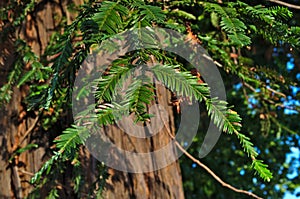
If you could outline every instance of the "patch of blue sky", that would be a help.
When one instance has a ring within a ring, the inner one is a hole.
[[[288,175],[287,173],[287,177],[290,179],[297,177],[299,175],[298,170],[299,172],[298,167],[299,169],[300,165],[299,161],[293,161],[294,160],[300,159],[300,149],[297,147],[292,147],[290,148],[291,152],[286,155],[286,163],[291,164],[291,160],[292,162],[293,160],[292,167],[294,168],[290,168],[290,171]],[[299,199],[299,196],[297,196],[300,192],[300,187],[296,189],[294,193],[288,192],[290,191],[285,192],[283,199]]]
[[[234,84],[233,86],[235,90],[239,90],[242,86],[242,83],[236,83],[238,84]]]
[[[292,54],[288,53],[287,52],[287,57],[290,58],[288,62],[286,63],[286,67],[288,71],[293,70],[295,66],[294,61],[294,57],[293,59]]]
[[[292,96],[288,96],[285,98],[281,98],[281,100],[283,103],[284,107],[288,107],[284,109],[284,113],[288,115],[291,114],[299,114],[298,111],[292,109],[290,109],[294,107],[296,106],[300,106],[300,104],[299,100],[294,100]],[[289,87],[292,89],[292,94],[295,96],[298,91],[300,91],[300,88],[296,87],[291,87],[293,86]],[[290,107],[291,107],[291,108],[287,108]]]
[[[299,148],[293,147],[291,147],[291,153],[286,154],[286,158],[285,162],[289,164],[292,160],[293,159],[297,158],[296,159],[300,160],[300,152]],[[281,98],[282,103],[283,102],[284,106],[292,106],[296,105],[299,106],[300,104],[298,100],[293,100],[291,95],[286,98]],[[299,161],[294,161],[293,167],[290,173],[286,176],[289,178],[297,177],[299,175],[298,170],[300,166],[300,165]],[[300,187],[296,189],[294,193],[292,193],[287,191],[284,195],[283,199],[299,199],[300,189]],[[293,70],[295,66],[294,62],[294,58],[293,58],[291,53],[287,53],[286,55],[289,60],[286,64],[286,67],[288,71],[289,71]],[[298,114],[298,112],[297,111],[286,108],[284,110],[285,115],[286,114]],[[300,90],[300,88],[292,86],[291,85],[292,95],[295,96]],[[273,56],[275,55],[276,56],[281,49],[274,48],[273,51]],[[297,80],[300,81],[300,74],[299,72],[296,76]],[[293,144],[292,141],[292,137],[290,141],[287,140],[286,143]],[[277,185],[277,188],[275,185],[275,189],[280,189],[280,186]],[[277,173],[282,173],[282,169]],[[283,41],[279,41],[280,45]],[[286,189],[287,187],[283,188]]]
[[[287,137],[287,140],[284,142],[288,145],[294,145],[295,143],[294,144],[294,139],[291,137]]]
[[[254,146],[255,151],[259,154],[261,153],[261,151],[258,147]]]
[[[299,176],[299,172],[300,162],[299,163],[300,157],[300,151],[299,147],[290,147],[291,153],[286,154],[286,157],[285,162],[293,166],[290,168],[289,169],[289,173],[287,174],[287,178],[292,179],[298,176]],[[297,187],[294,193],[288,192],[290,191],[285,192],[284,197],[282,198],[287,199],[294,199],[298,198],[299,199],[299,196],[297,196],[300,192],[300,186],[298,189]]]
[[[252,178],[253,185],[254,183],[256,185],[258,181],[257,178],[253,177],[255,178]]]
[[[266,154],[270,154],[268,153],[270,152],[268,148],[266,148],[265,151]]]
[[[289,99],[285,101],[284,100],[283,105],[286,107],[291,107],[300,106],[300,102],[297,100],[293,100]],[[298,111],[292,109],[286,108],[284,109],[284,113],[288,115],[291,114],[299,114]]]
[[[300,91],[300,87],[292,86],[290,86],[290,88],[292,91],[292,95],[294,96]]]
[[[293,178],[296,177],[298,175],[297,170],[298,167],[300,167],[300,162],[298,161],[293,161],[299,159],[300,159],[300,151],[298,147],[292,147],[290,148],[291,152],[292,153],[288,153],[286,156],[286,162],[288,163],[292,163],[293,165],[292,173],[287,174],[290,175],[289,178]],[[296,176],[295,177],[295,172],[296,172]]]
[[[298,160],[300,159],[300,152],[299,148],[295,147],[292,147],[290,148],[291,152],[286,155],[286,163],[287,163],[293,166],[290,169],[289,167],[289,172],[287,175],[288,180],[289,179],[292,179],[298,176],[299,176],[299,170],[300,164]],[[284,196],[284,199],[287,199],[300,198],[296,196],[296,195],[289,192],[286,192]],[[296,189],[294,193],[300,193],[300,187]]]
[[[297,73],[296,76],[297,80],[300,81],[300,73]]]
[[[298,111],[289,109],[285,109],[284,112],[284,114],[290,115],[294,114],[298,114]]]
[[[275,48],[273,48],[273,51],[272,56],[274,57],[276,57],[280,54],[278,54],[278,50],[275,46]]]
[[[284,195],[283,199],[299,199],[299,196],[295,195],[300,192],[300,188],[298,188],[295,190],[295,194],[293,194],[290,192],[286,192]]]
[[[286,67],[288,71],[293,70],[295,65],[294,64],[291,60],[286,63]]]
[[[253,105],[257,105],[258,104],[258,100],[256,99],[252,96],[251,95],[248,99],[249,104],[248,105],[249,108],[254,108]]]
[[[245,170],[243,169],[241,169],[240,172],[239,172],[241,176],[245,175]]]

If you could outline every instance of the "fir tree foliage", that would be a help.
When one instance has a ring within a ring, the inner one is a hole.
[[[43,107],[42,111],[46,111],[52,108],[58,113],[64,107],[69,107],[72,93],[72,87],[77,72],[93,45],[101,44],[105,40],[127,30],[159,25],[163,27],[171,27],[181,32],[185,26],[181,21],[188,20],[197,23],[202,23],[204,16],[211,16],[210,25],[216,29],[211,33],[205,30],[194,33],[211,54],[216,61],[220,62],[224,71],[240,78],[246,83],[264,86],[264,82],[256,77],[264,75],[275,82],[271,85],[277,85],[281,81],[276,73],[265,73],[266,68],[257,66],[257,70],[250,70],[251,64],[240,56],[238,65],[228,52],[228,48],[239,49],[252,45],[252,41],[258,37],[262,37],[272,43],[285,42],[296,47],[300,45],[299,27],[290,27],[284,22],[292,17],[292,13],[287,9],[279,6],[273,7],[251,6],[241,1],[218,3],[214,1],[207,2],[177,1],[171,1],[166,3],[170,9],[162,10],[159,4],[151,3],[140,0],[119,0],[117,1],[103,1],[98,4],[92,1],[81,7],[82,11],[71,25],[66,26],[64,33],[60,35],[54,35],[46,51],[44,56],[55,56],[49,63],[35,55],[25,43],[19,39],[16,43],[16,48],[19,55],[5,85],[0,88],[0,103],[9,102],[13,85],[21,86],[28,83],[31,87],[31,92],[27,99],[28,107],[33,110]],[[39,187],[47,182],[47,176],[54,175],[59,163],[69,161],[75,161],[80,146],[89,136],[89,129],[94,127],[85,122],[85,117],[90,115],[90,111],[96,111],[96,117],[91,119],[102,126],[112,124],[124,115],[134,113],[137,121],[145,121],[151,117],[147,112],[147,106],[152,103],[155,97],[155,88],[152,81],[142,77],[135,79],[118,102],[114,102],[119,97],[116,91],[121,88],[126,79],[130,76],[131,70],[137,68],[132,62],[133,58],[138,58],[142,64],[148,62],[150,55],[165,63],[151,67],[149,71],[153,72],[157,80],[162,82],[172,91],[178,95],[186,96],[193,100],[204,102],[210,118],[221,131],[236,136],[245,152],[252,162],[251,167],[263,180],[270,181],[272,177],[272,173],[264,162],[258,159],[258,154],[248,134],[244,133],[242,127],[242,120],[239,114],[225,101],[210,97],[209,85],[203,83],[199,84],[197,78],[191,74],[186,66],[171,55],[158,49],[148,49],[128,53],[110,64],[106,73],[97,79],[97,88],[95,94],[97,105],[81,112],[77,117],[79,126],[75,124],[65,129],[55,141],[56,149],[51,157],[34,176],[31,181]],[[179,5],[192,6],[197,6],[204,10],[202,14],[191,13],[187,10],[178,9]],[[28,3],[23,13],[15,25],[19,25],[28,11],[33,7],[33,1]],[[80,171],[75,179],[75,191],[79,194],[80,180]],[[58,195],[54,185],[48,196],[54,198]],[[77,98],[82,98],[89,94],[83,88]],[[30,64],[30,70],[24,68],[24,64]],[[139,36],[152,38],[150,34]]]

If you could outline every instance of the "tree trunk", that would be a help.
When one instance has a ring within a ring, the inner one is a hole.
[[[0,109],[0,141],[1,145],[0,164],[0,198],[24,198],[32,191],[33,186],[28,183],[33,174],[39,170],[41,166],[47,159],[52,137],[51,133],[42,131],[37,117],[37,113],[31,112],[27,112],[25,106],[22,102],[28,93],[29,87],[25,86],[18,88],[14,85],[11,101]],[[52,34],[58,28],[63,16],[66,17],[69,23],[74,19],[74,15],[67,10],[67,4],[72,2],[77,5],[83,3],[83,0],[75,0],[71,1],[63,0],[56,0],[52,1],[40,0],[36,5],[34,11],[27,15],[23,24],[18,30],[14,30],[5,36],[1,34],[0,57],[0,88],[5,84],[9,73],[13,69],[14,52],[14,43],[17,37],[23,38],[37,55],[43,54]],[[128,198],[183,198],[183,192],[180,168],[177,161],[172,164],[159,170],[147,173],[137,174],[122,172],[112,169],[108,169],[109,177],[106,184],[104,194],[104,198],[120,198],[124,199]],[[170,138],[167,133],[168,128],[174,134],[174,123],[172,115],[172,108],[168,103],[170,100],[170,93],[165,89],[160,89],[159,104],[165,107],[169,107],[168,111],[170,123],[162,131],[145,142],[141,143],[137,141],[130,143],[133,139],[126,135],[122,137],[118,136],[120,130],[114,129],[107,132],[107,135],[116,142],[122,143],[122,147],[126,148],[134,147],[138,150],[146,146],[155,151],[170,141]],[[86,173],[86,188],[88,189],[95,178],[95,160],[85,151],[81,154],[86,156],[81,160]],[[23,152],[20,156],[15,156],[13,160],[9,162],[9,160],[17,149],[24,147],[30,143],[38,144],[38,148]],[[60,193],[60,198],[70,198],[70,187],[63,187],[65,194]],[[0,30],[7,26],[10,26],[12,22],[6,21],[7,22],[0,21]],[[71,181],[72,172],[65,172],[70,176],[65,176],[64,182],[67,184]],[[6,6],[7,3],[0,2],[0,6]]]
[[[128,199],[141,198],[145,199],[168,198],[180,199],[184,197],[182,183],[181,173],[178,161],[177,161],[159,170],[145,173],[130,173],[118,171],[111,168],[108,170],[109,176],[104,194],[104,198],[120,198]],[[169,91],[162,86],[156,86],[157,103],[165,108],[167,111],[169,119],[169,123],[165,125],[161,131],[149,138],[142,139],[142,140],[128,135],[117,128],[112,128],[106,132],[107,136],[119,147],[125,150],[143,153],[148,153],[151,151],[156,151],[167,145],[171,140],[168,131],[174,135],[175,129],[173,113],[172,107],[170,105],[171,96]],[[165,157],[155,157],[152,159],[144,162],[132,163],[137,170],[146,165],[136,165],[139,164],[144,164],[148,165],[158,164],[156,163]],[[167,154],[172,156],[172,155],[176,156],[176,149],[174,148]],[[123,160],[119,160],[117,164],[122,164]],[[114,155],[112,152],[110,155]]]
[[[18,88],[14,85],[11,101],[0,108],[0,141],[1,145],[0,164],[0,198],[23,198],[27,196],[33,188],[29,181],[34,173],[38,171],[47,158],[46,152],[49,148],[51,135],[42,132],[38,121],[37,114],[33,112],[27,112],[24,104],[22,103],[28,92],[30,86],[23,86]],[[51,34],[56,30],[63,17],[66,13],[68,22],[73,21],[73,17],[67,10],[67,1],[48,1],[42,0],[37,2],[33,12],[27,15],[22,26],[17,29],[12,26],[13,21],[7,20],[4,21],[0,20],[0,30],[10,30],[7,34],[1,34],[0,39],[1,43],[0,48],[0,88],[6,83],[8,75],[13,69],[13,64],[15,57],[14,43],[18,37],[26,41],[34,53],[41,55],[44,51],[50,39]],[[9,160],[18,149],[25,147],[29,143],[38,144],[39,148],[23,152],[20,156],[14,156],[13,160],[9,162]],[[9,2],[1,2],[1,7],[7,6]],[[17,6],[14,10],[10,10],[12,15],[14,11],[21,11]],[[82,0],[75,0],[74,3],[82,3]]]

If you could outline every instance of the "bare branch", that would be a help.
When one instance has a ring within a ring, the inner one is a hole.
[[[179,149],[181,151],[189,158],[195,163],[201,167],[205,170],[216,180],[223,186],[228,188],[235,192],[245,194],[254,198],[258,199],[262,199],[262,198],[248,191],[239,189],[225,182],[217,175],[207,166],[195,158],[189,153],[176,141],[175,137],[171,134],[169,130],[167,130],[168,133],[170,137],[174,140],[176,145]]]
[[[33,123],[30,127],[25,133],[24,136],[19,140],[21,140],[19,144],[19,147],[21,145],[26,138],[34,128],[36,125],[39,119],[39,115],[37,116],[36,117]]]
[[[18,169],[18,172],[31,176],[34,176],[34,173],[29,172],[21,169]]]
[[[274,104],[276,106],[283,107],[281,108],[286,108],[292,110],[298,110],[294,107],[286,106],[282,104],[278,103],[276,103],[272,100],[265,98],[260,98],[263,100],[269,103],[270,104]],[[259,92],[257,91],[256,90],[256,89],[247,83],[243,81],[242,84],[243,84],[243,88],[245,87],[246,87],[252,91],[252,92],[257,93]],[[273,90],[275,89],[264,87],[271,92],[272,92],[285,98],[286,98],[286,95],[280,92]],[[248,95],[247,97],[245,89],[243,89],[244,93],[244,96],[245,94],[247,101],[248,99]]]
[[[267,87],[266,88],[266,89],[272,92],[285,98],[286,98],[286,95],[271,88]]]
[[[268,0],[268,1],[281,5],[291,8],[296,9],[300,9],[300,6],[298,5],[296,5],[288,3],[278,0]]]

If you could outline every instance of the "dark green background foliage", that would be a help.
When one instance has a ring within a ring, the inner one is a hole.
[[[116,95],[114,91],[129,70],[136,66],[131,63],[133,59],[138,59],[140,63],[147,63],[152,55],[164,64],[153,68],[156,77],[177,93],[182,93],[201,101],[201,123],[198,134],[188,152],[197,157],[210,118],[217,124],[225,124],[218,126],[224,133],[211,153],[201,161],[207,165],[218,175],[227,182],[235,186],[268,198],[281,198],[284,192],[300,186],[299,178],[289,179],[287,175],[293,167],[293,163],[286,164],[285,158],[291,146],[298,146],[299,113],[286,115],[283,110],[292,109],[298,113],[299,106],[288,107],[283,103],[287,98],[299,100],[299,94],[293,94],[290,85],[296,86],[299,81],[296,77],[299,72],[299,62],[290,72],[286,68],[289,53],[295,60],[299,59],[300,34],[299,19],[300,15],[297,11],[263,1],[191,1],[187,0],[158,2],[152,2],[137,0],[121,0],[119,1],[105,1],[98,3],[91,1],[77,8],[80,12],[71,25],[66,25],[62,20],[63,34],[57,33],[53,34],[45,53],[39,57],[34,54],[26,43],[19,38],[15,43],[17,58],[5,85],[0,90],[0,103],[7,103],[10,99],[12,86],[30,85],[30,92],[25,102],[29,110],[40,110],[41,112],[53,109],[55,114],[50,116],[40,115],[44,130],[53,131],[64,110],[70,110],[73,84],[77,71],[89,52],[90,47],[129,29],[155,26],[173,29],[184,34],[188,34],[199,41],[217,63],[227,90],[227,102],[209,98],[209,85],[197,83],[197,78],[186,72],[189,68],[180,58],[157,49],[150,49],[130,52],[112,63],[109,74],[101,79],[96,94],[97,102],[109,104]],[[81,137],[88,137],[89,126],[79,127],[68,122],[60,132],[53,155],[30,181],[38,188],[46,183],[54,188],[50,193],[51,197],[58,197],[52,176],[62,173],[64,167],[74,167],[74,193],[80,197],[79,187],[83,184],[81,177],[78,150],[82,142]],[[208,174],[186,157],[180,157],[186,198],[242,198],[243,196],[221,186]],[[114,107],[107,105],[98,112],[98,122],[103,125],[115,122],[114,111],[121,114],[128,109],[137,116],[137,121],[145,121],[149,116],[146,112],[146,105],[150,103],[148,96],[153,96],[151,84],[141,84],[136,82],[127,93],[127,99]],[[26,14],[35,7],[34,1],[25,1],[18,9],[22,11],[16,14],[14,26],[20,25]],[[9,8],[1,8],[1,19],[5,20],[5,14]],[[23,64],[28,62],[31,66],[30,71],[24,71]],[[105,169],[99,163],[100,175],[104,175]],[[100,186],[99,195],[105,179],[97,182]],[[83,97],[87,95],[83,89],[79,97]],[[45,57],[55,57],[49,61]],[[123,111],[120,105],[127,108]],[[175,74],[175,69],[181,71]],[[34,191],[32,196],[39,193]]]

